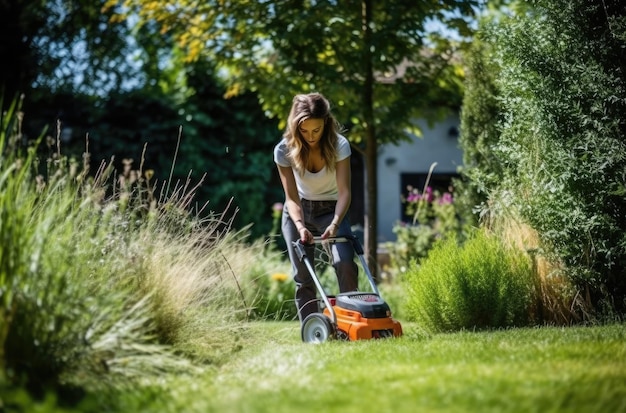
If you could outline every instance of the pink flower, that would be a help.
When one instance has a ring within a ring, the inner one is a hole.
[[[408,195],[407,200],[409,202],[416,202],[420,200],[421,198],[420,194],[418,193],[412,193]]]
[[[272,209],[274,211],[279,212],[283,210],[283,203],[279,202],[277,202],[273,204]]]
[[[433,200],[433,191],[432,187],[428,186],[425,190],[425,194],[424,194],[426,198],[427,202],[432,202]]]
[[[452,204],[453,202],[453,198],[451,193],[447,192],[445,192],[439,200],[439,204],[441,205],[445,205]]]

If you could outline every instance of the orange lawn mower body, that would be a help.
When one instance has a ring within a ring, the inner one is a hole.
[[[357,292],[341,294],[335,297],[329,297],[329,300],[336,315],[337,335],[344,335],[347,339],[352,341],[364,339],[368,339],[383,338],[402,335],[402,328],[400,323],[391,317],[391,312],[387,303],[382,300],[379,295],[368,293]],[[328,308],[324,308],[323,314],[332,319],[332,316]]]
[[[355,250],[369,282],[372,292],[364,292],[358,291],[343,293],[333,296],[327,295],[312,265],[305,252],[304,245],[298,241],[293,244],[299,259],[303,261],[309,271],[318,291],[321,296],[322,306],[322,311],[311,314],[304,319],[301,326],[302,341],[316,343],[334,339],[342,339],[351,341],[395,337],[402,336],[402,328],[400,323],[392,318],[390,307],[382,298],[364,258],[363,250],[357,238],[353,237],[336,237],[324,240],[316,238],[314,243],[323,243],[350,242]]]

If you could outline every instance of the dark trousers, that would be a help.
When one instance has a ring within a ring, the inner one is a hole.
[[[298,241],[300,236],[295,225],[291,219],[288,211],[284,207],[282,219],[282,232],[287,245],[288,252],[293,268],[294,280],[296,284],[295,298],[300,322],[304,320],[308,315],[319,310],[316,287],[305,264],[299,260],[292,245],[292,241]],[[352,244],[345,242],[331,243],[330,250],[332,262],[337,278],[340,292],[358,291],[358,268],[354,260],[354,250]],[[311,201],[302,199],[303,220],[306,227],[314,236],[320,236],[331,222],[334,216],[336,201]],[[350,224],[347,215],[339,225],[336,236],[352,236]],[[314,266],[314,245],[305,248],[310,263]]]

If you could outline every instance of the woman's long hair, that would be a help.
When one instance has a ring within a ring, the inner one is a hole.
[[[330,171],[334,171],[337,157],[338,135],[341,129],[339,124],[330,111],[330,103],[324,96],[319,93],[312,93],[308,94],[299,94],[294,96],[291,109],[288,117],[286,130],[283,135],[287,142],[288,154],[297,172],[302,176],[305,172],[309,155],[309,148],[301,134],[299,126],[304,121],[308,119],[324,119],[324,128],[320,142],[321,154],[324,160],[326,166]]]

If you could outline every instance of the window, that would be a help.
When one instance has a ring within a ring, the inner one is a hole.
[[[419,190],[420,194],[424,191],[424,187],[428,174],[426,173],[400,173],[400,192],[404,198],[408,195],[408,187],[410,186]],[[430,178],[429,185],[433,190],[437,190],[441,192],[449,192],[452,183],[452,179],[461,177],[458,173],[433,173]],[[400,202],[400,219],[404,222],[410,222],[413,218],[405,214],[406,205],[402,202]]]

